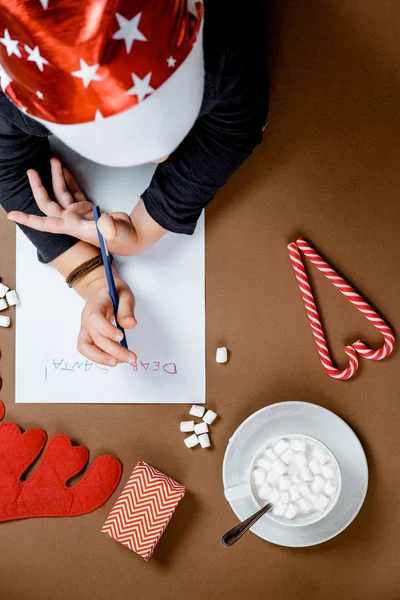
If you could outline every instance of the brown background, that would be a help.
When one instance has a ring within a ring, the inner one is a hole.
[[[212,451],[186,450],[177,425],[187,412],[180,406],[14,406],[14,329],[1,331],[3,394],[8,418],[26,428],[41,426],[51,435],[62,431],[90,449],[93,457],[105,452],[115,453],[125,464],[120,489],[137,460],[144,459],[184,483],[189,490],[162,539],[149,564],[99,532],[117,494],[105,506],[90,515],[68,519],[36,519],[0,525],[0,577],[2,600],[108,600],[189,598],[196,600],[231,598],[256,599],[396,600],[400,599],[399,562],[400,516],[399,477],[400,353],[381,363],[362,361],[356,379],[343,383],[332,380],[321,369],[286,251],[286,244],[302,232],[366,296],[399,332],[400,328],[399,189],[400,6],[397,0],[305,0],[275,1],[267,9],[266,30],[270,31],[271,72],[273,89],[269,128],[264,143],[219,194],[207,213],[207,401],[221,416],[214,428]],[[366,450],[370,468],[370,487],[364,507],[355,522],[337,538],[318,547],[300,550],[275,547],[249,534],[232,549],[222,549],[219,536],[236,522],[222,492],[221,465],[227,440],[242,420],[265,404],[293,399],[315,402],[336,412],[355,429]],[[380,343],[380,337],[319,274],[311,273],[336,361],[344,366],[343,344],[362,337],[368,344]],[[1,276],[12,285],[15,279],[13,226],[1,220]],[[226,366],[214,364],[215,347],[226,343],[232,354]]]

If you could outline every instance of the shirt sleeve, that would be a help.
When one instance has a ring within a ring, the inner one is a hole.
[[[211,110],[206,114],[199,117],[193,128],[175,152],[163,163],[158,166],[147,190],[141,195],[149,215],[164,228],[175,233],[192,234],[202,210],[231,176],[251,153],[255,146],[261,142],[268,111],[269,89],[269,80],[261,57],[255,61],[251,53],[231,49],[226,52],[217,84],[217,99]]]
[[[50,197],[53,198],[50,163],[51,154],[47,137],[41,137],[33,135],[19,127],[16,123],[9,120],[3,113],[0,117],[0,203],[6,212],[14,210],[21,211],[27,214],[43,215],[35,202],[26,173],[28,169],[33,168],[37,170]],[[75,244],[78,240],[69,236],[40,232],[25,226],[19,226],[37,249],[39,261],[45,263],[50,262]],[[29,124],[21,113],[20,119],[22,127]]]

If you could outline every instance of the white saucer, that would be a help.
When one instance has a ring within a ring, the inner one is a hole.
[[[366,495],[368,484],[368,467],[365,454],[360,442],[351,428],[340,418],[329,410],[314,404],[303,402],[282,402],[264,407],[246,419],[239,427],[229,441],[225,454],[223,465],[223,479],[224,489],[239,485],[246,477],[246,470],[258,448],[270,439],[289,434],[302,434],[314,437],[327,446],[335,456],[341,469],[342,485],[340,496],[332,511],[318,522],[301,527],[290,527],[276,522],[264,516],[251,528],[252,532],[269,542],[288,547],[304,547],[316,545],[333,538],[345,529],[354,519],[360,510]],[[228,502],[240,521],[246,519],[259,508],[250,496]]]

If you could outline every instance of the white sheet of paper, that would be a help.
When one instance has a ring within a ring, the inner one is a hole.
[[[62,278],[52,266],[40,264],[37,259],[36,250],[19,230],[17,234],[17,288],[20,299],[16,317],[16,403],[205,403],[205,301],[204,278],[204,219],[203,214],[193,236],[168,234],[151,249],[136,257],[115,257],[114,266],[134,292],[136,300],[135,315],[139,323],[134,330],[126,332],[128,345],[139,356],[136,368],[126,364],[111,368],[94,364],[82,357],[75,349],[83,302],[74,291],[69,289]],[[104,210],[130,212],[139,195],[147,186],[155,169],[154,165],[125,169],[107,168],[85,160],[56,142],[57,152],[62,154],[90,198]]]

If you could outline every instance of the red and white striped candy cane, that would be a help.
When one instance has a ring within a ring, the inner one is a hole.
[[[341,380],[346,380],[352,377],[358,368],[358,360],[357,353],[371,360],[380,360],[390,355],[393,350],[395,339],[392,331],[387,324],[365,300],[307,243],[303,238],[299,238],[297,241],[288,245],[288,250],[305,306],[307,314],[313,333],[322,365],[331,377]],[[344,348],[349,358],[349,364],[344,370],[340,370],[335,367],[331,358],[313,295],[300,253],[300,251],[331,281],[382,334],[385,341],[382,347],[377,350],[370,349],[360,340]]]

